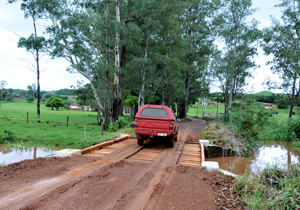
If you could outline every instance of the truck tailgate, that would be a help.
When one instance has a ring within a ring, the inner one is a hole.
[[[170,122],[166,120],[146,119],[139,119],[137,128],[140,129],[145,129],[158,130],[156,131],[163,130],[169,130],[169,126]]]

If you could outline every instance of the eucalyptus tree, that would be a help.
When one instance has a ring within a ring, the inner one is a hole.
[[[280,5],[276,5],[282,9],[282,13],[281,20],[272,19],[272,27],[264,29],[264,38],[263,49],[267,55],[273,55],[273,60],[266,63],[272,65],[271,70],[275,73],[280,75],[281,80],[281,84],[278,86],[282,89],[290,96],[290,103],[289,120],[292,120],[292,115],[295,104],[300,92],[300,24],[300,2],[295,0],[283,0]],[[272,82],[269,82],[270,85]]]
[[[184,49],[180,58],[184,64],[182,74],[184,85],[183,87],[184,93],[178,102],[179,106],[179,117],[185,117],[187,113],[189,103],[204,94],[208,93],[209,86],[207,78],[208,72],[207,70],[210,58],[213,51],[213,41],[216,34],[214,25],[215,15],[220,5],[220,1],[214,0],[206,1],[208,0],[193,0],[187,2],[182,14],[178,17],[181,22],[181,25]]]
[[[258,23],[256,20],[248,21],[248,17],[254,13],[256,9],[252,9],[252,0],[223,0],[223,10],[218,18],[219,24],[219,36],[220,38],[219,43],[223,48],[216,58],[218,59],[213,62],[213,69],[216,76],[221,84],[221,89],[223,90],[225,101],[225,113],[228,113],[228,108],[231,107],[231,103],[235,92],[242,88],[246,83],[245,78],[251,75],[250,70],[256,67],[256,65],[252,59],[257,53],[257,42],[260,36],[260,32],[257,28]]]
[[[18,43],[18,47],[23,48],[27,51],[31,53],[35,61],[35,64],[31,64],[31,65],[30,69],[35,72],[36,72],[37,76],[37,122],[40,122],[40,98],[41,100],[40,91],[40,54],[44,49],[46,44],[45,39],[43,36],[38,36],[37,28],[36,23],[38,19],[40,19],[44,17],[43,9],[39,6],[38,0],[21,0],[21,9],[24,13],[25,18],[31,18],[33,22],[33,34],[31,34],[28,38],[22,37],[20,38]],[[17,0],[8,0],[8,3],[13,3],[19,1]]]
[[[105,61],[105,55],[107,48],[105,47],[106,41],[106,34],[101,32],[106,30],[108,22],[105,15],[106,5],[104,1],[78,1],[56,0],[51,1],[41,0],[37,0],[44,13],[46,13],[48,18],[51,22],[47,28],[47,32],[50,37],[47,41],[48,45],[48,51],[53,58],[62,58],[68,61],[70,65],[67,70],[71,72],[71,73],[76,72],[81,74],[90,82],[97,105],[98,112],[102,111],[104,117],[104,121],[108,121],[109,113],[109,107],[110,89],[105,86],[109,85],[110,78],[108,72],[110,67]],[[100,113],[98,116],[98,121],[100,124]]]
[[[169,99],[174,96],[175,91],[168,91],[171,87],[176,85],[175,73],[179,70],[171,68],[174,64],[174,53],[179,47],[181,32],[177,16],[182,10],[181,1],[155,0],[149,0],[147,1],[139,1],[139,3],[131,3],[131,9],[127,11],[126,21],[130,10],[130,17],[128,27],[129,34],[125,33],[126,37],[126,68],[121,68],[124,75],[124,87],[125,95],[134,95],[139,97],[139,107],[145,103],[172,103]],[[122,46],[122,54],[124,49]]]

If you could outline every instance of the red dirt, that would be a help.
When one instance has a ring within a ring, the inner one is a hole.
[[[116,160],[83,156],[76,156],[69,158],[40,158],[33,160],[27,160],[0,168],[0,209],[7,209],[121,209],[143,209],[147,210],[156,209],[238,209],[244,207],[239,197],[231,193],[230,188],[234,182],[234,178],[222,174],[218,172],[212,172],[195,167],[188,167],[176,165],[172,162],[176,149],[176,145],[187,141],[192,142],[198,141],[201,137],[201,131],[205,125],[205,121],[196,119],[197,120],[185,120],[180,123],[179,136],[174,148],[167,148],[153,161]],[[58,181],[44,188],[38,189],[29,196],[4,203],[9,196],[24,192],[32,186],[36,186],[41,181],[58,178],[65,177],[64,181]],[[90,170],[85,164],[89,164],[94,167]],[[65,175],[70,172],[71,176]]]

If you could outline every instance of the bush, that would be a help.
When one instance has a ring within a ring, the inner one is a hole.
[[[124,116],[120,116],[118,120],[113,123],[109,124],[108,130],[111,132],[114,132],[124,127],[130,127],[130,122],[129,118]]]
[[[0,134],[0,143],[7,143],[7,141],[12,141],[14,138],[14,133],[11,131],[6,129],[5,131],[4,129],[4,134],[1,136]]]
[[[9,102],[13,101],[14,98],[12,96],[8,96],[4,99]]]
[[[268,124],[269,120],[272,116],[271,112],[263,107],[263,105],[257,102],[254,99],[250,98],[243,101],[237,101],[232,103],[232,107],[231,109],[232,113],[230,115],[226,116],[225,121],[235,126],[242,137],[244,137],[249,140],[249,139],[254,137],[258,135],[259,132],[263,130],[264,126]]]

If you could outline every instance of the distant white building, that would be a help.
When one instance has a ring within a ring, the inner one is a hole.
[[[73,104],[70,104],[69,108],[73,110],[81,110],[81,106],[80,105],[76,103],[71,103]]]

